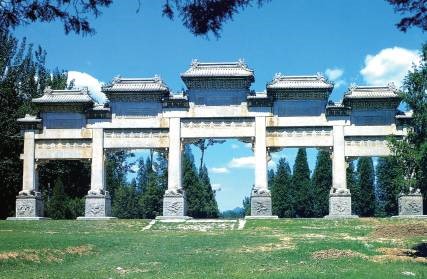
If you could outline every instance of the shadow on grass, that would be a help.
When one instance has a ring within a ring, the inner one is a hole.
[[[415,254],[415,256],[420,257],[427,257],[427,243],[423,242],[424,243],[420,243],[414,246],[412,249],[416,251]]]

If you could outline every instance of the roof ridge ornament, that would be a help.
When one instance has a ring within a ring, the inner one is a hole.
[[[119,83],[121,80],[121,75],[120,74],[116,76],[115,76],[112,81],[113,85],[115,83]]]
[[[192,59],[191,63],[191,67],[193,68],[197,68],[199,65],[199,61],[196,59]]]
[[[387,85],[390,90],[396,91],[397,89],[397,88],[394,82],[389,82]]]
[[[161,77],[157,74],[155,74],[153,79],[154,81],[154,82],[158,83],[162,83]]]
[[[349,87],[349,91],[352,91],[358,87],[356,83],[352,82],[354,83],[351,83]]]
[[[53,92],[53,88],[52,90],[51,86],[47,86],[44,90],[44,94],[52,94]]]
[[[283,76],[281,72],[277,72],[277,74],[276,72],[273,79],[275,80],[278,80],[282,78],[283,78]]]
[[[316,75],[316,79],[322,81],[326,80],[325,79],[324,76],[322,72],[317,72]]]

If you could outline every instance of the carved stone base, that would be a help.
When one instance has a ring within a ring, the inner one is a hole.
[[[85,216],[76,218],[79,220],[102,220],[115,219],[115,217],[111,217],[111,200],[107,191],[104,195],[92,195],[90,194],[85,197]]]
[[[40,193],[37,192],[32,195],[21,195],[17,196],[16,201],[16,217],[11,217],[7,220],[37,220],[46,219],[43,217],[44,213],[43,201]]]
[[[251,217],[262,217],[260,216],[268,217],[272,217],[272,210],[271,195],[269,191],[268,190],[264,191],[258,190],[259,191],[253,190],[251,196]]]
[[[187,211],[186,196],[184,191],[171,191],[167,190],[165,193],[163,200],[163,216],[159,217],[159,219],[172,219],[176,218],[183,219],[188,218],[186,215]]]
[[[328,215],[324,217],[328,219],[345,218],[355,218],[359,217],[356,215],[352,215],[351,206],[351,194],[347,191],[348,192],[340,193],[330,193],[329,204],[329,215]]]
[[[398,198],[398,212],[399,216],[405,217],[418,216],[423,216],[423,198],[420,192],[416,193],[406,194],[400,194]]]

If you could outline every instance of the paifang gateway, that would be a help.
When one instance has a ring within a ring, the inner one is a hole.
[[[46,89],[43,96],[32,100],[39,110],[38,116],[27,115],[17,121],[21,124],[24,141],[23,164],[23,184],[16,201],[16,219],[43,219],[43,199],[39,191],[37,168],[48,160],[91,160],[91,183],[85,204],[85,215],[78,219],[112,219],[110,197],[106,189],[104,155],[107,149],[154,149],[166,153],[168,157],[168,188],[164,194],[162,218],[186,218],[186,198],[182,183],[182,168],[181,163],[183,145],[201,138],[234,138],[252,144],[255,158],[255,179],[251,194],[251,218],[272,218],[271,199],[267,184],[267,167],[270,152],[289,147],[311,147],[328,150],[331,154],[333,169],[333,179],[329,199],[329,217],[351,217],[351,194],[346,185],[346,160],[351,157],[391,155],[386,138],[392,136],[401,138],[406,135],[411,114],[397,110],[401,101],[393,84],[382,86],[351,86],[338,104],[328,100],[334,86],[321,75],[289,76],[278,74],[267,84],[264,92],[254,92],[250,88],[254,80],[254,72],[243,62],[202,63],[195,60],[187,71],[180,75],[187,89],[179,94],[173,94],[164,81],[159,78],[116,78],[102,89],[109,101],[104,105],[96,104],[87,90],[56,90]]]

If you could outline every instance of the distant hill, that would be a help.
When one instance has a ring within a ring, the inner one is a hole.
[[[221,211],[220,218],[242,218],[245,216],[245,212],[244,208],[238,207],[235,208],[231,210],[227,210],[222,212]]]

